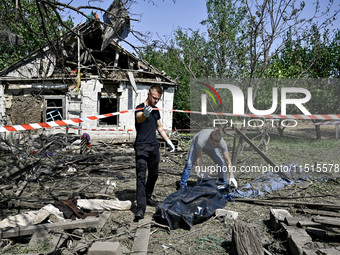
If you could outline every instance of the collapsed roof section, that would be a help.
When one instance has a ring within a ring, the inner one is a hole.
[[[78,25],[51,48],[41,49],[36,51],[0,72],[1,80],[52,80],[59,79],[64,81],[70,79],[74,80],[79,69],[83,79],[98,77],[103,80],[118,81],[131,81],[131,72],[136,82],[144,82],[151,83],[156,82],[160,84],[172,86],[176,84],[164,73],[125,49],[119,44],[118,40],[119,36],[111,38],[110,42],[102,49],[107,42],[107,29],[102,27],[102,23],[97,19],[92,18],[86,22]]]

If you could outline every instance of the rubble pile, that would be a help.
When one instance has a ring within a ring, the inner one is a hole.
[[[86,136],[59,134],[51,136],[20,137],[16,140],[0,140],[0,254],[102,254],[130,254],[134,253],[145,254],[187,254],[192,253],[209,254],[245,254],[244,251],[251,250],[260,254],[340,254],[340,224],[338,220],[340,216],[340,206],[338,202],[340,191],[338,180],[328,180],[327,184],[332,191],[329,195],[317,191],[323,185],[310,180],[290,185],[261,196],[244,198],[233,196],[231,201],[227,201],[224,208],[216,210],[215,214],[203,221],[193,225],[189,231],[181,228],[171,230],[170,226],[157,220],[154,216],[156,211],[154,207],[147,207],[144,219],[134,223],[135,199],[135,169],[133,145],[105,140],[92,141]],[[159,203],[175,192],[187,157],[187,151],[179,149],[174,153],[169,153],[165,145],[161,141],[160,146],[161,157],[160,172],[154,194]],[[246,184],[252,181],[245,176],[238,176],[240,183]]]

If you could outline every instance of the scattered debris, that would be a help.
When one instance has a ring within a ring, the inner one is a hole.
[[[134,254],[145,255],[147,254],[148,248],[149,239],[151,223],[151,218],[147,218],[140,220],[138,223],[138,228],[136,232],[136,236],[135,236],[131,252]]]
[[[115,245],[117,253],[147,253],[192,254],[208,249],[211,254],[221,254],[239,250],[249,245],[255,245],[262,248],[261,254],[311,254],[338,254],[340,245],[339,222],[340,208],[337,195],[339,190],[337,181],[331,182],[331,192],[316,196],[315,187],[320,188],[323,184],[318,184],[311,179],[302,183],[295,182],[280,189],[274,189],[255,198],[233,197],[233,202],[224,203],[216,208],[204,219],[197,217],[189,231],[182,228],[171,228],[167,222],[161,223],[150,219],[155,213],[155,208],[147,207],[145,222],[133,222],[135,206],[135,183],[134,152],[132,144],[94,140],[81,154],[81,143],[75,143],[82,136],[60,135],[55,136],[30,138],[28,143],[20,145],[8,141],[4,146],[7,150],[1,150],[0,194],[1,220],[14,225],[1,226],[0,237],[0,245],[2,253],[89,254],[95,250],[98,244]],[[161,150],[162,160],[160,167],[160,177],[155,190],[156,199],[165,201],[176,189],[176,183],[180,178],[187,155],[185,151],[170,154],[165,150]],[[75,220],[67,219],[61,211],[54,213],[52,209],[57,203],[69,207],[70,217],[74,216]],[[203,206],[199,205],[202,209],[196,211],[203,213]],[[46,247],[37,246],[46,242]],[[309,199],[305,199],[306,194],[310,194]],[[267,184],[263,178],[263,187]],[[98,216],[89,216],[90,212]],[[14,217],[20,217],[26,221],[20,220]],[[251,183],[254,179],[243,182]],[[223,192],[221,199],[226,199]]]
[[[260,234],[258,229],[257,229],[253,226],[245,222],[236,220],[233,226],[232,240],[233,250],[235,255],[246,255],[250,254],[255,255],[260,255],[264,254],[260,238]]]
[[[319,249],[317,244],[314,240],[322,239],[330,241],[336,241],[340,240],[340,235],[339,230],[332,229],[333,227],[340,228],[339,220],[335,218],[315,217],[311,219],[307,217],[292,217],[288,211],[281,209],[271,209],[271,213],[270,217],[271,227],[278,232],[283,240],[287,240],[288,244],[287,246],[289,254],[334,254],[332,253],[327,253],[332,249],[335,255],[340,253],[340,245],[331,249]]]

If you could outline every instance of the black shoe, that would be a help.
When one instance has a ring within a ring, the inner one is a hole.
[[[158,202],[155,201],[150,198],[148,198],[147,201],[147,205],[155,207],[158,205]]]
[[[144,211],[142,210],[138,210],[135,215],[135,221],[137,221],[144,218]]]

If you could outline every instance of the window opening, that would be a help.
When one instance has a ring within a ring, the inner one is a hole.
[[[44,121],[52,121],[63,120],[64,118],[64,99],[59,97],[58,98],[52,97],[46,98],[45,96],[44,111]]]
[[[118,102],[117,98],[110,97],[100,96],[99,103],[99,114],[104,114],[116,112],[118,111]],[[99,125],[118,125],[118,115],[116,115],[114,116],[108,117],[100,119],[99,120]]]

